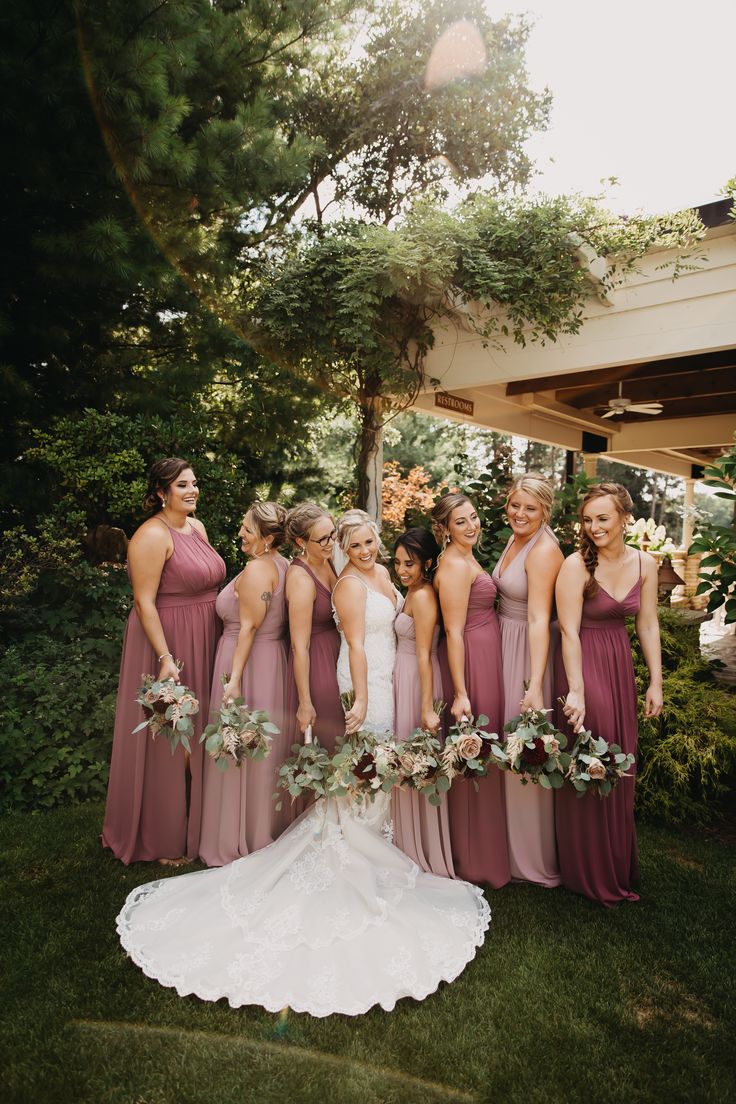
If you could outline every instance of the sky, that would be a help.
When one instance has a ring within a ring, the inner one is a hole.
[[[531,189],[554,195],[576,191],[589,195],[605,193],[607,206],[619,213],[664,213],[717,200],[727,180],[736,174],[736,110],[733,97],[736,68],[736,0],[617,0],[607,3],[589,0],[488,0],[487,7],[495,18],[505,13],[528,13],[535,22],[526,53],[532,87],[549,87],[553,100],[550,130],[530,141],[527,148],[541,173]],[[602,188],[600,180],[614,175],[619,186]]]

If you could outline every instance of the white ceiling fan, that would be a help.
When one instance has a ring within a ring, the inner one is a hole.
[[[637,403],[622,395],[622,381],[618,382],[618,396],[610,399],[605,408],[606,412],[602,414],[603,419],[622,415],[630,412],[651,415],[659,415],[663,409],[662,403],[656,401]]]

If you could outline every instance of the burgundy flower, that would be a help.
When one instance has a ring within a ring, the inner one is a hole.
[[[154,712],[163,715],[166,711],[168,707],[167,703],[160,700],[155,701],[152,707]]]
[[[361,779],[371,780],[376,777],[377,771],[373,757],[370,752],[365,752],[353,769],[353,773],[357,778]]]
[[[536,738],[534,741],[534,747],[531,749],[525,745],[522,752],[522,758],[525,763],[533,766],[542,765],[546,762],[548,755],[542,738]]]

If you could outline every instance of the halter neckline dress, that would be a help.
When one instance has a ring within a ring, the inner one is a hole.
[[[187,809],[187,774],[184,748],[180,744],[172,757],[170,743],[161,735],[154,741],[148,728],[133,734],[133,730],[145,717],[135,698],[143,673],[157,674],[160,665],[134,607],[128,616],[123,643],[112,753],[102,841],[125,865],[135,861],[197,856],[200,830],[204,752],[198,738],[208,721],[211,674],[220,627],[214,605],[226,572],[224,561],[193,525],[189,534],[167,526],[173,541],[173,553],[164,564],[155,601],[168,648],[183,664],[180,681],[192,690],[199,701],[199,712],[192,717],[194,729],[189,764],[191,783]]]

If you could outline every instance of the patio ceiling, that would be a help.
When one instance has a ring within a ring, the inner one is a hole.
[[[701,267],[674,280],[660,267],[669,257],[661,253],[647,255],[642,272],[602,301],[592,300],[580,333],[545,346],[530,344],[523,348],[507,342],[496,348],[484,346],[473,324],[448,326],[437,329],[435,346],[428,357],[427,370],[467,413],[454,412],[438,405],[435,393],[428,391],[417,400],[416,408],[578,451],[594,453],[687,478],[698,478],[700,467],[717,457],[732,442],[736,427],[736,222],[729,217],[730,201],[721,201],[699,209],[707,230]],[[664,407],[660,414],[626,413],[603,419],[609,400],[617,396],[621,395],[635,403],[658,402]]]

